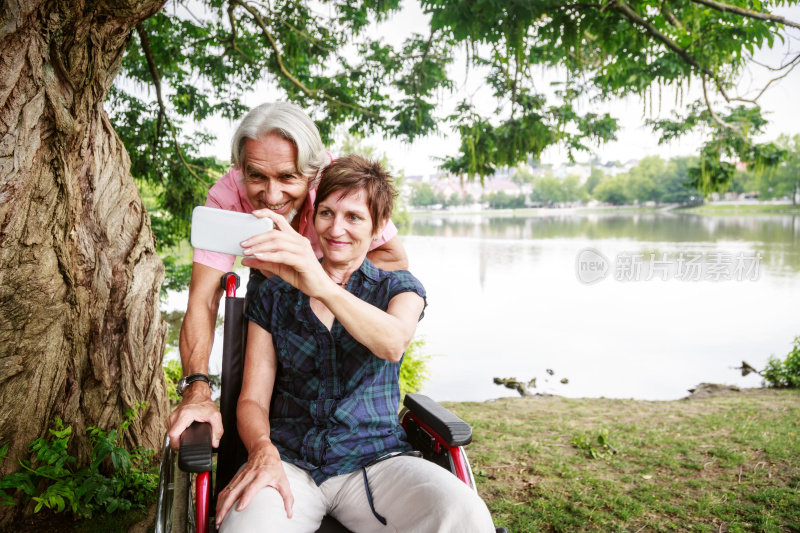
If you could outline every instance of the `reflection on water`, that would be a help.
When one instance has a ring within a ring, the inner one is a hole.
[[[431,378],[424,391],[438,400],[479,400],[516,394],[493,384],[492,377],[537,378],[537,391],[567,395],[671,399],[686,396],[686,390],[703,381],[758,386],[759,376],[742,377],[733,369],[744,360],[761,369],[771,354],[784,356],[800,329],[796,319],[796,291],[800,286],[800,228],[797,217],[718,218],[672,215],[588,215],[517,217],[418,218],[403,239],[411,260],[411,271],[421,279],[428,291],[429,307],[418,331],[427,338],[427,352],[434,354]],[[676,279],[624,282],[615,280],[613,275],[591,286],[578,281],[574,265],[579,252],[590,246],[608,257],[652,250],[672,257],[682,252],[763,254],[757,281],[680,281]]]
[[[656,245],[660,243],[720,243],[729,241],[747,243],[753,250],[763,253],[765,265],[775,275],[800,272],[800,216],[715,217],[667,213],[663,214],[576,213],[562,214],[556,211],[551,214],[545,211],[543,215],[522,217],[475,215],[423,216],[413,219],[412,225],[400,231],[404,235],[490,239],[531,240],[554,239],[582,239],[594,240],[621,239]],[[660,249],[651,247],[652,252]]]

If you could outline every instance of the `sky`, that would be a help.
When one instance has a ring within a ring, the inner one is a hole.
[[[703,95],[698,82],[676,104],[675,89],[662,88],[659,108],[658,89],[654,89],[654,98],[645,101],[637,95],[598,105],[589,101],[579,102],[579,112],[609,113],[618,119],[621,126],[616,141],[593,147],[594,152],[577,154],[577,161],[587,161],[596,155],[602,161],[627,161],[651,155],[659,155],[664,158],[697,154],[704,137],[698,132],[666,145],[658,145],[658,137],[644,124],[647,118],[666,118]],[[377,136],[366,137],[365,143],[386,154],[393,169],[407,175],[430,175],[437,172],[437,158],[458,153],[459,137],[448,130],[444,130],[410,144]],[[762,141],[774,140],[781,134],[800,134],[800,98],[796,95],[800,87],[800,67],[778,83],[774,83],[759,100],[764,114],[770,122],[766,132],[757,140]],[[495,106],[493,98],[481,84],[481,74],[473,66],[467,72],[463,52],[455,58],[451,70],[451,78],[457,84],[454,93],[440,96],[438,113],[444,117],[460,101],[468,96],[479,109],[492,110]],[[428,19],[417,3],[408,1],[401,4],[401,11],[385,22],[370,29],[373,34],[382,36],[389,43],[399,45],[406,36],[427,26]],[[775,74],[754,64],[742,77],[734,92],[741,96],[753,96]],[[219,120],[204,125],[218,134],[217,142],[210,147],[214,155],[223,160],[230,159],[230,139],[237,124]],[[771,50],[759,50],[755,58],[762,63],[777,65],[789,52],[800,53],[800,37],[783,44],[779,43]],[[246,104],[253,106],[281,97],[267,82],[255,84],[253,93],[246,98]],[[541,163],[558,166],[569,163],[566,150],[560,147],[550,147],[542,154]],[[534,81],[540,91],[556,78],[556,74],[541,70]],[[800,21],[800,6],[774,11],[796,21]],[[715,110],[723,110],[721,103],[715,103]]]

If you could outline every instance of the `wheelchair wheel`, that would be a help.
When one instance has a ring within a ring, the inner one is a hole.
[[[190,474],[177,468],[175,455],[170,446],[167,438],[162,454],[158,491],[158,500],[154,533],[194,533],[196,528],[195,523]]]

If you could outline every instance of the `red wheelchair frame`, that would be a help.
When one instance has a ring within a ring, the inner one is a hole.
[[[167,533],[174,530],[208,533],[215,506],[216,494],[213,487],[218,491],[224,488],[246,460],[247,453],[238,436],[235,422],[236,402],[240,391],[246,336],[246,322],[243,318],[244,299],[236,296],[239,280],[237,274],[227,273],[221,279],[226,295],[223,346],[222,386],[220,404],[225,429],[217,454],[216,484],[212,478],[213,460],[210,424],[194,422],[182,435],[175,469],[175,457],[167,437],[163,451],[158,493],[159,497],[156,515],[155,533]],[[471,488],[476,489],[473,475],[463,447],[472,441],[472,430],[468,424],[426,396],[419,394],[407,394],[399,417],[412,446],[428,459],[450,471]],[[331,517],[326,517],[317,533],[336,533],[349,531]],[[189,472],[196,473],[193,498],[190,489]],[[497,533],[504,532],[505,528],[497,528]]]

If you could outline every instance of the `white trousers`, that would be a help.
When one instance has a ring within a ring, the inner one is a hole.
[[[259,491],[247,508],[240,512],[233,506],[219,528],[222,533],[281,532],[313,533],[317,530],[325,513],[333,516],[346,527],[356,533],[376,532],[463,533],[494,533],[495,529],[486,505],[476,493],[448,471],[433,463],[417,457],[399,456],[375,464],[367,468],[367,476],[375,511],[387,521],[385,527],[371,511],[361,470],[331,478],[318,487],[306,471],[287,462],[283,463],[294,499],[293,518],[287,519],[282,498],[274,488],[267,487]]]

